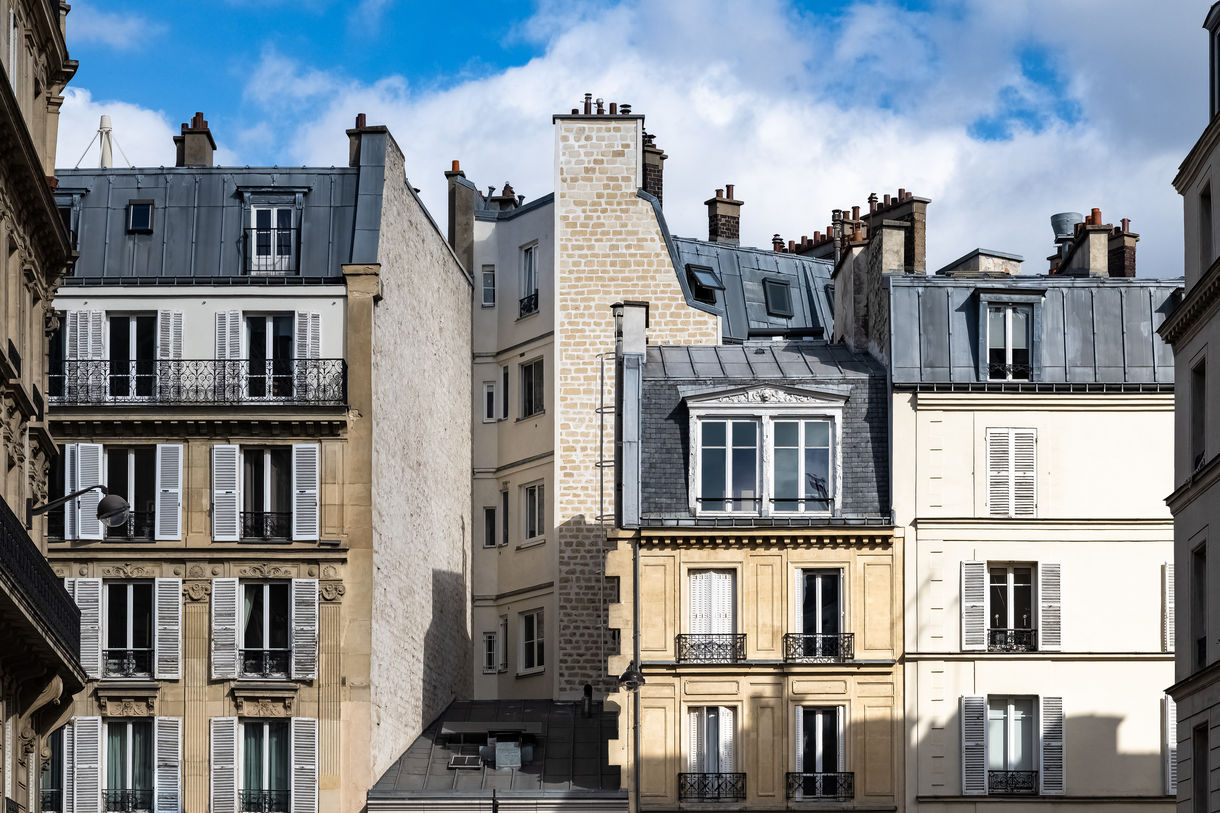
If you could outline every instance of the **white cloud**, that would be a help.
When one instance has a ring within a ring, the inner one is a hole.
[[[120,50],[133,50],[143,45],[145,40],[162,34],[167,30],[165,25],[128,12],[110,13],[102,11],[89,4],[73,2],[68,36],[70,48],[78,44],[98,44]]]

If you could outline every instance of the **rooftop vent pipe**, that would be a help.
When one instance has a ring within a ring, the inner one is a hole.
[[[1084,221],[1084,217],[1081,213],[1075,212],[1064,212],[1055,214],[1050,217],[1053,232],[1055,235],[1055,243],[1069,241],[1073,238],[1075,224]]]

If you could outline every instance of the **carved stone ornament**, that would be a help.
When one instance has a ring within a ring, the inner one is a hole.
[[[156,569],[149,567],[128,563],[115,565],[102,568],[102,576],[105,578],[119,578],[123,579],[142,578],[151,578],[159,575]]]
[[[264,564],[261,563],[237,568],[237,575],[241,577],[258,578],[275,578],[296,577],[296,572],[294,568],[281,567],[273,564]]]
[[[291,717],[294,697],[250,697],[236,696],[235,701],[237,714],[246,717],[282,718]]]
[[[334,581],[325,581],[320,584],[319,592],[323,600],[330,602],[335,601],[345,594],[345,587],[342,582]]]
[[[206,581],[191,581],[185,583],[183,591],[185,598],[190,601],[195,602],[201,601],[210,595],[211,587],[210,583]]]
[[[338,578],[338,569],[333,565],[327,565],[323,567],[322,574],[322,578],[327,579],[333,579]]]
[[[190,565],[188,572],[188,578],[204,578],[205,574],[204,568],[198,564]]]
[[[156,697],[152,696],[136,698],[98,695],[98,703],[101,714],[105,716],[124,717],[150,717],[155,716]]]
[[[769,387],[760,387],[726,395],[719,398],[701,400],[700,404],[728,405],[733,404],[814,404],[825,403],[827,399],[811,393],[801,393]]]

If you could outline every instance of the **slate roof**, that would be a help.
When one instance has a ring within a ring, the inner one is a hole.
[[[617,715],[595,701],[591,717],[582,716],[582,703],[545,700],[509,700],[455,701],[431,723],[368,792],[370,802],[432,798],[490,798],[493,788],[499,798],[581,798],[627,799],[627,792],[621,785],[620,769],[608,763],[608,741],[617,737]],[[539,732],[525,737],[532,746],[531,759],[522,758],[521,768],[490,767],[485,760],[477,769],[449,769],[450,758],[459,753],[459,738],[445,728],[495,731],[497,725],[507,729],[529,727]],[[485,728],[471,723],[490,723]]]
[[[1174,377],[1172,350],[1156,332],[1172,307],[1172,295],[1183,281],[1145,278],[1092,278],[1025,275],[999,278],[891,277],[891,361],[894,386],[904,388],[951,384],[1014,387],[1096,385],[1147,389],[1172,388]],[[1018,297],[1035,304],[1034,382],[1025,384],[988,384],[979,364],[986,339],[980,304],[988,298]]]

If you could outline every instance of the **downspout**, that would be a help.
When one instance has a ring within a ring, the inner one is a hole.
[[[640,669],[640,638],[639,634],[640,620],[639,567],[639,533],[638,529],[633,541],[633,627],[632,631],[633,661],[637,669]],[[640,801],[641,797],[640,784],[640,762],[641,758],[640,741],[640,724],[639,689],[633,693],[633,759],[632,768],[633,790],[635,802],[634,813],[641,813]]]

